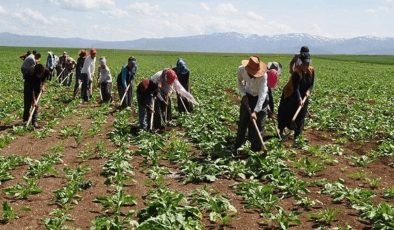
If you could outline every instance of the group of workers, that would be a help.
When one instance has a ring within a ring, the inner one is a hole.
[[[264,144],[260,134],[264,132],[266,116],[272,116],[274,109],[274,104],[272,92],[277,86],[279,77],[282,72],[282,65],[277,62],[270,62],[266,64],[257,56],[252,56],[247,60],[243,60],[238,68],[237,77],[238,88],[242,98],[241,103],[237,134],[235,144],[236,151],[246,142],[246,135],[251,144],[251,150],[256,151],[261,150]],[[75,71],[75,80],[73,98],[77,96],[79,88],[81,91],[81,98],[84,102],[88,102],[92,95],[92,89],[97,50],[92,48],[89,53],[85,50],[80,50],[77,62],[65,53],[59,58],[49,50],[46,66],[40,64],[41,54],[36,52],[22,55],[23,62],[21,68],[24,80],[24,105],[23,122],[31,120],[34,127],[37,128],[38,102],[44,88],[44,82],[53,78],[55,70],[60,83],[71,87],[72,78]],[[139,128],[143,130],[154,130],[163,128],[172,118],[171,107],[171,94],[175,92],[177,96],[178,111],[189,113],[193,111],[193,107],[197,103],[190,90],[190,72],[184,60],[179,57],[174,68],[166,68],[159,71],[149,78],[141,80],[136,88],[139,119]],[[295,55],[290,64],[290,79],[284,87],[280,100],[277,119],[278,123],[278,135],[282,136],[285,128],[294,129],[294,141],[302,134],[305,117],[307,113],[308,102],[314,83],[314,70],[312,66],[308,47],[302,47],[299,54]],[[134,79],[137,72],[137,59],[131,55],[122,67],[117,77],[116,82],[121,108],[130,108],[132,104]],[[100,57],[97,74],[101,100],[102,103],[108,103],[113,101],[112,92],[112,76],[105,57]]]

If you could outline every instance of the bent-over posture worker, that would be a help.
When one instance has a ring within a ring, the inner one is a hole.
[[[131,107],[132,103],[132,99],[133,81],[137,72],[137,62],[136,58],[132,56],[128,58],[128,62],[127,65],[122,66],[121,72],[118,74],[117,81],[117,85],[119,97],[119,100],[123,100],[122,99],[125,93],[126,94],[124,98],[122,103],[121,108]]]
[[[278,127],[282,136],[284,128],[294,129],[294,138],[295,144],[297,139],[302,133],[303,128],[309,102],[308,98],[304,101],[305,96],[310,96],[312,89],[314,85],[315,73],[313,68],[310,64],[311,61],[309,53],[305,53],[300,55],[300,59],[302,64],[298,66],[292,74],[289,80],[283,89],[278,112]],[[294,125],[292,125],[292,119],[297,110],[299,106],[303,106],[295,120]]]
[[[180,83],[189,93],[191,92],[190,81],[190,71],[187,66],[185,61],[181,58],[177,59],[176,67],[172,69],[176,72],[178,79]],[[177,104],[178,112],[192,112],[193,108],[193,104],[186,100],[183,100],[178,94],[177,97]]]
[[[267,82],[267,67],[265,63],[261,62],[259,57],[255,56],[251,56],[248,60],[243,60],[241,66],[238,67],[237,78],[238,88],[242,97],[240,108],[240,113],[235,148],[236,150],[244,144],[246,132],[248,132],[248,139],[251,143],[251,149],[254,151],[260,151],[262,148],[262,144],[259,139],[257,131],[252,121],[256,121],[259,131],[263,134],[265,120],[268,106],[268,99],[267,95],[268,91]]]
[[[37,64],[29,70],[25,77],[24,100],[24,104],[23,121],[26,122],[28,121],[30,114],[30,109],[35,106],[36,108],[33,114],[32,119],[32,123],[35,129],[39,127],[37,122],[38,116],[38,102],[37,100],[40,93],[43,89],[45,80],[49,77],[50,71],[41,64]]]
[[[170,96],[172,91],[176,91],[179,96],[183,98],[183,100],[194,104],[198,104],[197,103],[194,98],[181,84],[178,80],[178,78],[176,73],[173,69],[167,68],[160,71],[155,74],[150,78],[153,82],[157,84],[161,84],[160,93],[163,100],[159,100],[155,105],[155,127],[159,127],[161,128],[165,126],[165,122],[171,120],[171,103]]]

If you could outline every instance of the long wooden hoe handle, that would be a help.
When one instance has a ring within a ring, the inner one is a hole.
[[[294,122],[303,106],[301,105],[300,105],[294,115],[292,119],[292,122]],[[304,104],[308,96],[306,94],[305,96],[302,100],[302,104]]]
[[[36,106],[35,104],[30,112],[29,118],[27,124],[26,122],[26,127],[28,127],[32,120],[33,115],[38,105],[38,103],[42,94],[43,91],[41,90],[38,96],[36,102]]]
[[[65,80],[69,78],[69,77],[73,72],[73,71],[69,73],[60,83],[61,86]]]
[[[121,106],[123,102],[130,87],[131,83],[129,84],[128,85],[125,91],[125,92],[122,97],[120,103]]]
[[[255,119],[252,119],[252,121],[256,130],[257,133],[260,141],[262,145],[264,151],[265,151],[266,153],[267,149],[263,140],[263,138],[258,127]]]
[[[181,95],[179,95],[179,97],[184,108],[187,113],[188,115],[189,113],[189,112],[185,105],[185,104]]]
[[[153,130],[153,122],[154,118],[153,120],[154,116],[155,111],[154,113],[155,107],[155,98],[153,99],[152,108],[150,120],[150,130]]]
[[[65,68],[60,72],[62,73],[58,74],[57,78],[61,78],[60,77],[64,71],[65,69]]]

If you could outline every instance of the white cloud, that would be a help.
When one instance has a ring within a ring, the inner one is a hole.
[[[249,11],[247,14],[247,16],[254,20],[261,22],[263,22],[265,20],[263,16],[256,13],[252,11]]]
[[[114,7],[115,7],[115,0],[49,0],[49,2],[53,3],[60,6],[61,7],[67,9],[86,11],[98,9],[110,9]]]
[[[204,3],[200,3],[201,8],[202,8],[207,11],[210,11],[210,7],[207,5],[209,4],[207,4],[203,2]]]
[[[217,12],[221,14],[228,14],[237,13],[238,11],[239,10],[235,8],[233,4],[229,3],[220,3],[222,4],[218,4],[217,8]]]
[[[125,17],[129,16],[128,12],[122,9],[116,8],[114,8],[109,10],[105,10],[102,12],[112,17],[122,18]]]
[[[0,14],[6,14],[6,10],[3,8],[4,7],[0,5]]]
[[[370,8],[372,9],[367,9],[364,11],[368,14],[373,15],[377,13],[377,10],[375,9]]]
[[[52,23],[49,19],[44,16],[41,12],[33,10],[29,8],[27,8],[22,11],[14,13],[14,15],[13,16],[23,22],[28,22],[30,21],[32,23],[40,23],[48,25]]]
[[[137,2],[132,4],[131,4],[126,8],[130,9],[139,14],[146,15],[153,15],[159,12],[160,12],[160,7],[157,5],[153,5],[147,2]]]

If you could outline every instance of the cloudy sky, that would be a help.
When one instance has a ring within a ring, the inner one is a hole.
[[[357,36],[368,35],[383,37],[394,37],[394,0],[305,0],[301,1],[269,0],[207,0],[203,1],[191,0],[154,0],[150,1],[118,0],[0,0],[0,32],[61,37],[77,37],[102,40],[131,40],[146,37],[153,38],[192,35],[222,32],[237,32],[247,34],[272,35],[287,33],[305,33],[330,37],[340,37],[345,38]]]

